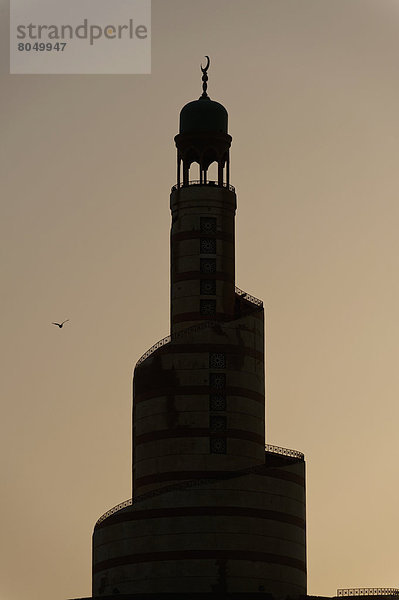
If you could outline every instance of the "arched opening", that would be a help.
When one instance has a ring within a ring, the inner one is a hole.
[[[201,182],[202,178],[201,169],[201,167],[198,161],[192,161],[188,168],[188,183],[193,182]]]
[[[218,165],[217,161],[213,161],[209,166],[207,172],[207,179],[208,183],[212,183],[213,182],[217,184],[218,182]]]
[[[177,187],[190,185],[190,183],[202,185],[208,184],[220,186],[229,186],[229,154],[228,150],[221,154],[218,153],[217,149],[212,146],[208,146],[201,148],[197,148],[190,146],[182,151],[179,148],[177,160]]]

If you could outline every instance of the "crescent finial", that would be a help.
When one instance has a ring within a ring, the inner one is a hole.
[[[209,68],[210,64],[210,60],[209,56],[204,56],[207,60],[206,66],[204,67],[203,67],[201,62],[202,79],[203,85],[202,84],[203,90],[203,92],[201,98],[208,98],[207,91],[207,85],[208,77],[207,72]]]
[[[207,63],[205,67],[202,67],[202,62],[201,65],[201,69],[203,73],[206,73],[208,71],[210,64],[210,60],[209,56],[206,55],[205,58],[207,59]]]

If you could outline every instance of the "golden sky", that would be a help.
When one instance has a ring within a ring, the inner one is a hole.
[[[131,386],[133,365],[145,350],[169,332],[169,190],[175,182],[175,136],[180,107],[201,95],[200,61],[210,54],[209,95],[227,106],[232,137],[231,181],[237,191],[237,286],[264,300],[267,324],[267,442],[304,451],[307,461],[308,549],[309,594],[333,595],[338,587],[399,587],[398,560],[399,424],[399,174],[399,0],[152,0],[152,75],[142,76],[20,76],[8,74],[8,10],[6,0],[0,0],[1,34],[0,127],[1,217],[1,423],[0,600],[55,600],[91,595],[91,534],[96,519],[109,508],[131,496]],[[69,318],[61,331],[50,322]]]

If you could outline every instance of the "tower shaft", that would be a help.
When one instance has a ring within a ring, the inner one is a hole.
[[[172,335],[190,326],[209,320],[224,322],[233,318],[235,307],[235,227],[236,195],[232,188],[209,185],[192,185],[171,190],[171,201],[172,222],[171,231],[171,329]]]

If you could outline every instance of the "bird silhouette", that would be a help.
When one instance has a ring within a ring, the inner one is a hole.
[[[60,328],[62,328],[65,322],[66,324],[66,322],[70,320],[68,319],[64,320],[62,323],[52,322],[52,324],[56,325]]]

